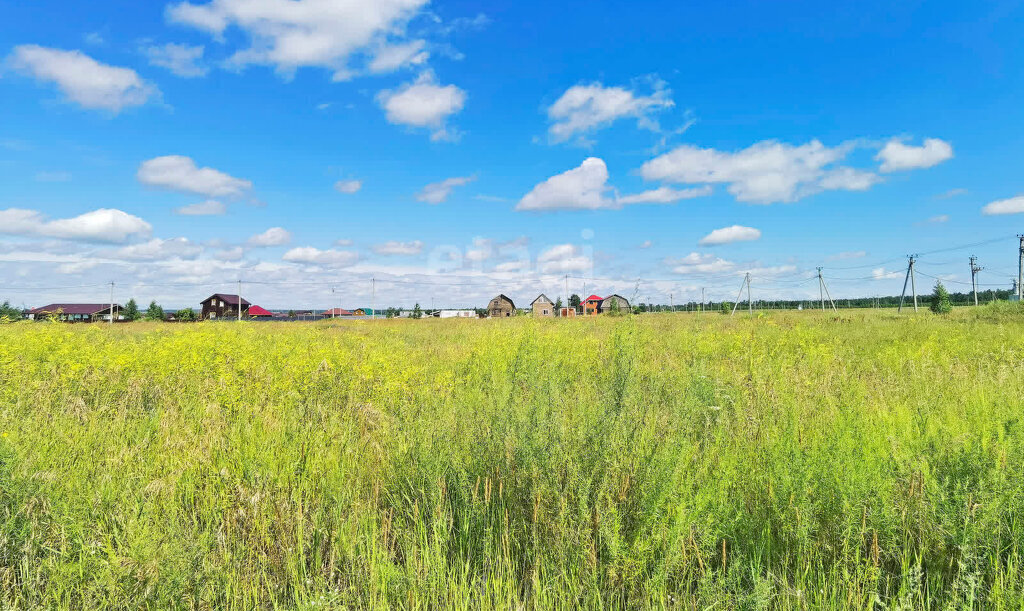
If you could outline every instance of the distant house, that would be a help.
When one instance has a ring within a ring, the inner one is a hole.
[[[493,318],[502,317],[510,317],[515,315],[516,308],[513,301],[508,297],[502,294],[500,294],[489,301],[487,308],[488,316]]]
[[[273,313],[257,305],[251,305],[248,309],[247,314],[250,318],[269,319],[273,317]]]
[[[352,316],[355,314],[351,311],[340,308],[333,308],[323,312],[323,316],[328,318],[339,317],[347,317]]]
[[[576,308],[572,307],[562,307],[559,311],[559,317],[575,317],[577,313]]]
[[[631,313],[630,303],[622,296],[615,294],[602,299],[599,308],[599,312],[603,313],[607,313],[613,310],[616,306],[621,313]],[[614,303],[618,305],[615,306],[611,305]]]
[[[201,319],[237,318],[239,310],[239,295],[225,294],[218,293],[207,298],[201,302]],[[251,304],[243,298],[241,300],[241,315],[245,317]]]
[[[531,304],[532,312],[534,317],[552,317],[555,315],[554,304],[545,294],[540,294]]]
[[[64,322],[86,322],[109,321],[111,313],[111,304],[74,304],[65,303],[61,304],[51,304],[29,310],[26,314],[26,318],[33,320],[47,319],[52,317]],[[123,320],[121,313],[122,307],[117,304],[113,304],[114,320]]]
[[[372,308],[357,308],[356,310],[352,311],[352,315],[357,316],[373,316],[374,312]]]
[[[601,304],[604,299],[596,295],[592,295],[581,302],[583,309],[583,315],[597,315],[600,311]]]

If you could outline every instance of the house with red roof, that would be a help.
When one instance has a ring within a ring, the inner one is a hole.
[[[596,295],[591,295],[581,302],[583,309],[583,315],[597,315],[600,311],[603,298]]]
[[[259,318],[268,319],[273,317],[273,313],[257,305],[250,305],[247,312],[248,317],[253,318]]]
[[[323,312],[323,316],[331,318],[337,317],[348,316],[354,316],[353,312],[342,308],[333,308]]]

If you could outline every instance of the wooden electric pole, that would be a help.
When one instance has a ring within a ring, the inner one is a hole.
[[[817,267],[819,283],[819,294],[821,302],[821,308],[823,312],[825,309],[824,298],[827,296],[834,312],[837,312],[837,308],[828,291],[822,275],[822,267]]]
[[[977,257],[973,255],[970,258],[970,262],[972,281],[972,285],[974,300],[974,305],[978,306],[979,304],[977,288],[977,274],[985,268],[977,266]]]
[[[898,310],[898,313],[902,311],[903,304],[905,296],[908,281],[909,281],[913,292],[914,308],[916,313],[918,310],[918,305],[914,272],[914,266],[917,255],[908,255],[908,266],[904,285]],[[1022,249],[1022,256],[1024,256],[1024,249]],[[1022,245],[1024,245],[1024,239],[1022,239]]]

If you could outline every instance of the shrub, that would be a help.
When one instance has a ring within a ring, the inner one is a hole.
[[[946,314],[952,311],[952,306],[948,292],[941,281],[937,281],[934,290],[930,306],[931,311],[938,314]]]

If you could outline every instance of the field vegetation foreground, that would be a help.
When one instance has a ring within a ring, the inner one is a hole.
[[[765,316],[669,314],[583,320],[352,321],[302,324],[74,325],[23,323],[0,326],[0,608],[650,608],[1020,608],[1024,602],[1024,362],[1024,312],[1006,306],[956,310],[952,315],[777,313]]]

